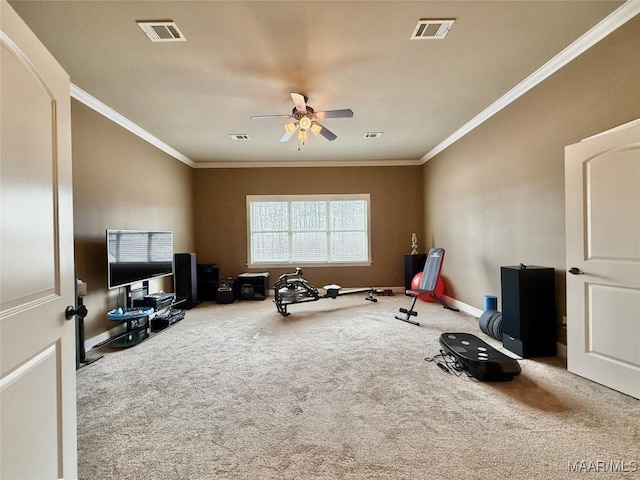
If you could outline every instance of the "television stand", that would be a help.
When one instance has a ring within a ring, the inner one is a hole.
[[[113,348],[128,348],[139,344],[173,325],[184,318],[185,314],[184,310],[176,309],[174,307],[181,304],[187,300],[185,298],[178,297],[171,304],[163,306],[159,308],[154,308],[147,306],[142,306],[114,309],[107,313],[107,318],[110,320],[124,322],[126,326],[124,332],[116,335],[97,345],[93,348],[99,348],[107,345]]]
[[[136,345],[149,338],[149,316],[155,312],[152,308],[127,308],[125,309],[119,308],[108,312],[107,317],[109,320],[125,322],[126,326],[125,332],[109,340],[108,343],[112,348],[127,348]]]

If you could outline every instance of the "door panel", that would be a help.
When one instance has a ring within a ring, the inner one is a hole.
[[[1,393],[2,409],[1,413],[2,427],[2,449],[3,459],[2,478],[13,479],[32,479],[59,478],[58,465],[61,452],[59,443],[56,439],[59,431],[57,409],[59,405],[56,380],[57,360],[57,350],[54,346],[47,349],[5,379],[5,384]],[[25,452],[40,452],[35,461],[30,461],[26,464],[18,464],[3,461],[10,458],[31,458]],[[21,431],[20,436],[12,435],[13,431]],[[38,392],[37,396],[33,394],[34,390]]]
[[[568,369],[572,372],[640,399],[640,123],[634,125],[592,138],[566,148],[565,172],[567,272],[573,267],[579,270],[576,274],[567,274],[567,339]]]
[[[640,163],[637,159],[638,151],[633,149],[614,152],[597,156],[586,162],[586,200],[590,209],[587,213],[587,244],[588,250],[587,259],[624,259],[637,262],[640,257],[640,204],[638,197],[640,178]]]
[[[0,351],[1,451],[0,478],[76,478],[75,322],[65,320],[65,306],[75,304],[74,291],[70,108],[70,79],[5,0],[0,0],[0,101],[2,105],[0,112],[0,207]]]
[[[16,53],[3,44],[1,48],[2,75],[2,153],[13,159],[2,163],[2,249],[1,253],[2,271],[2,285],[1,310],[5,312],[16,306],[23,306],[30,302],[43,300],[58,292],[56,288],[57,278],[54,250],[54,189],[52,173],[55,169],[56,155],[53,136],[56,128],[53,112],[55,101],[47,91],[47,86],[27,69],[23,60],[17,57]]]
[[[625,332],[625,336],[632,338],[640,339],[640,290],[627,288],[614,287],[606,285],[588,284],[587,311],[587,350],[595,355],[601,355],[627,363],[633,368],[640,369],[640,350],[635,343],[621,341],[620,332]],[[610,318],[609,322],[598,321],[603,318]],[[612,308],[616,309],[612,316]]]

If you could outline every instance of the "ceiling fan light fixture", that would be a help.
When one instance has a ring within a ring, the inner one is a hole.
[[[317,136],[320,132],[322,129],[322,128],[319,124],[315,123],[311,125],[310,130]]]
[[[304,143],[306,142],[307,138],[307,134],[306,130],[302,129],[301,129],[298,134],[298,140]]]
[[[299,121],[300,123],[300,127],[302,130],[306,130],[310,128],[311,126],[311,120],[310,118],[305,116],[306,117],[302,117]]]
[[[286,124],[284,127],[286,131],[289,135],[293,134],[297,128],[297,124],[296,122],[293,122]]]

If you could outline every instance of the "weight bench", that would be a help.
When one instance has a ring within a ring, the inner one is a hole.
[[[411,319],[412,316],[417,316],[417,312],[414,309],[417,300],[420,295],[426,294],[445,308],[455,311],[459,311],[458,309],[449,305],[436,295],[435,290],[444,258],[445,251],[441,248],[431,248],[428,253],[426,262],[423,270],[419,288],[406,290],[406,294],[413,297],[409,309],[401,308],[398,310],[405,316],[395,316],[396,319],[419,326],[420,323]]]

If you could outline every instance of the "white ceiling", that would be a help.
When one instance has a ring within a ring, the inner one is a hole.
[[[52,1],[12,0],[13,7],[69,73],[73,84],[182,154],[196,166],[273,164],[336,163],[420,163],[426,155],[622,5],[621,1],[309,1]],[[313,135],[300,149],[295,137],[287,143],[279,143],[287,119],[250,120],[250,115],[289,114],[293,107],[290,92],[303,93],[315,110],[351,108],[355,117],[320,120],[339,137],[334,142]],[[172,43],[152,43],[137,25],[136,20],[174,20],[188,41]],[[456,19],[445,40],[409,40],[420,18]],[[382,139],[364,140],[365,132],[384,132]],[[250,141],[233,141],[229,134],[248,134]]]

